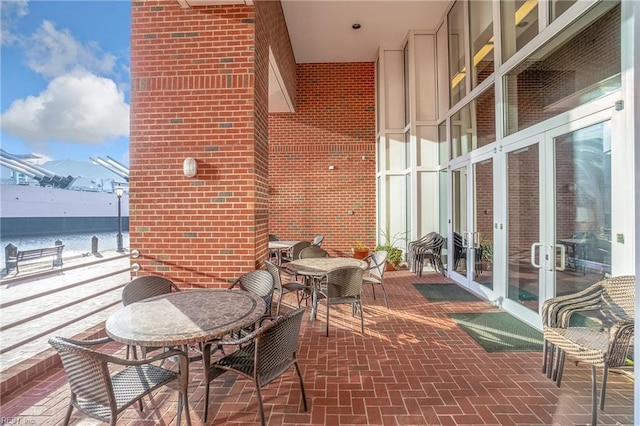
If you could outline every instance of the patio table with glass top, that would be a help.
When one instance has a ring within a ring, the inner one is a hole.
[[[300,275],[309,278],[311,296],[312,300],[312,307],[310,315],[310,320],[314,320],[317,312],[318,294],[320,279],[331,270],[341,267],[352,266],[357,266],[365,270],[368,266],[367,262],[355,258],[339,257],[325,257],[321,258],[308,258],[295,260],[286,264],[286,268],[293,274]]]
[[[262,298],[245,291],[224,289],[195,289],[160,295],[133,303],[113,313],[107,320],[105,326],[107,334],[114,340],[129,345],[151,347],[182,347],[186,354],[190,345],[204,348],[205,352],[202,357],[206,369],[208,364],[210,345],[202,345],[206,342],[223,337],[235,331],[256,323],[265,312],[266,304]]]

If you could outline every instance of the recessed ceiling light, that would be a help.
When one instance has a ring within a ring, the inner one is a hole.
[[[352,29],[357,30],[361,28],[361,25],[359,23],[355,23],[352,25]]]

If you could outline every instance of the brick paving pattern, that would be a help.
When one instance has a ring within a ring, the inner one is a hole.
[[[498,310],[488,302],[427,302],[411,284],[419,282],[432,283],[448,281],[438,274],[426,273],[421,279],[406,270],[386,274],[390,308],[386,309],[381,298],[373,301],[370,288],[364,291],[365,334],[359,334],[359,322],[345,305],[332,309],[331,337],[324,337],[325,305],[321,304],[318,321],[310,322],[306,313],[300,338],[299,358],[304,377],[309,407],[309,412],[303,412],[298,382],[293,370],[262,389],[269,425],[582,425],[590,423],[590,367],[567,361],[561,389],[557,388],[540,370],[541,352],[487,353],[448,317],[449,312],[480,312]],[[2,424],[58,425],[63,421],[69,394],[65,376],[61,369],[56,368],[10,395],[2,395]],[[208,425],[252,425],[260,423],[256,393],[251,382],[228,373],[212,381]],[[599,412],[599,425],[633,425],[633,380],[624,375],[612,373],[609,378],[605,412]],[[170,390],[161,390],[144,399],[146,407],[142,413],[133,406],[120,416],[118,425],[176,424],[177,394]],[[200,361],[191,364],[190,393],[191,417],[194,425],[200,425],[205,402]],[[84,425],[97,423],[74,412],[72,423]],[[123,354],[122,347],[114,342],[105,348]],[[284,303],[291,307],[295,296],[291,295]]]

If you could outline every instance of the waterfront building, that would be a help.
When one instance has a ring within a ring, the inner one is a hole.
[[[132,3],[131,245],[146,255],[142,268],[199,285],[217,286],[258,265],[266,257],[269,232],[297,240],[323,232],[326,246],[335,253],[348,253],[357,240],[374,247],[383,232],[408,236],[401,245],[435,230],[447,238],[447,276],[539,327],[539,305],[547,298],[582,288],[606,275],[630,274],[635,272],[634,188],[637,78],[637,2],[532,0],[528,1],[369,2],[366,9],[337,2],[272,2],[160,0]],[[402,36],[368,51],[361,39],[402,27]],[[189,156],[197,161],[197,176],[185,177],[182,162]]]

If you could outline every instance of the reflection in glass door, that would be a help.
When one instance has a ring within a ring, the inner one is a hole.
[[[537,139],[519,142],[506,153],[507,181],[507,301],[517,303],[509,309],[518,309],[523,316],[526,311],[537,316],[541,301],[551,297],[577,292],[600,280],[611,272],[611,193],[610,122],[606,121],[580,128],[574,123],[541,134]],[[523,312],[514,306],[524,307]]]
[[[507,298],[532,310],[537,312],[539,301],[540,269],[535,266],[540,264],[541,249],[540,240],[540,214],[539,143],[533,143],[507,153],[507,227],[508,231],[507,242]]]
[[[492,157],[473,164],[474,176],[473,182],[474,194],[474,202],[475,210],[473,227],[474,235],[473,247],[475,252],[473,256],[474,262],[474,281],[490,289],[493,289],[493,269],[494,223],[493,159]]]
[[[610,122],[606,121],[578,130],[553,136],[555,168],[555,236],[556,240],[555,295],[563,295],[581,290],[598,281],[611,272],[611,189]]]
[[[468,204],[468,184],[467,167],[465,166],[460,168],[452,170],[451,179],[452,177],[452,221],[453,245],[449,245],[450,249],[453,250],[453,254],[452,259],[449,259],[449,266],[453,272],[467,277],[467,249],[468,245],[467,240],[468,226],[467,222],[468,212],[467,208]]]

